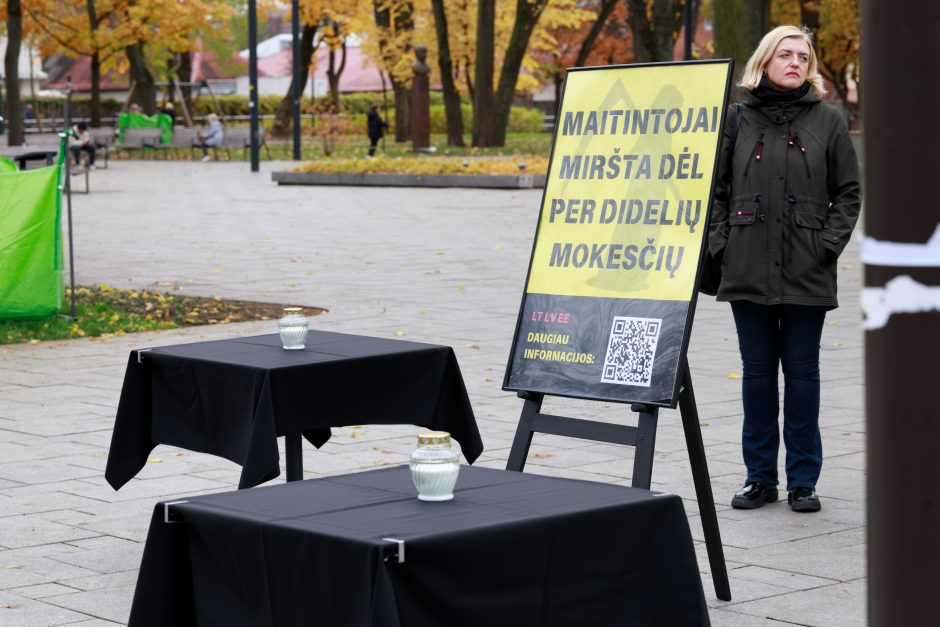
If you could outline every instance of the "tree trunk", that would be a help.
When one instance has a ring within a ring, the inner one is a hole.
[[[97,49],[91,56],[91,60],[90,64],[91,70],[91,97],[90,101],[91,125],[92,128],[100,128],[101,124],[101,100],[100,93],[101,71],[100,55]]]
[[[304,24],[300,40],[300,64],[301,72],[294,76],[290,87],[285,96],[279,104],[275,116],[275,120],[272,126],[272,136],[285,137],[289,135],[292,128],[292,115],[294,80],[300,80],[299,91],[302,95],[307,85],[310,64],[313,54],[314,47],[313,45],[317,30],[316,24],[312,26]]]
[[[91,128],[99,128],[101,125],[101,112],[100,83],[101,69],[100,50],[96,48],[92,54],[90,63],[91,75],[91,97],[90,102]],[[98,22],[96,11],[95,0],[86,0],[86,11],[88,19],[90,32],[92,41],[95,41],[95,37],[98,26]]]
[[[743,75],[747,61],[762,37],[770,28],[770,0],[714,0],[714,35],[716,51],[716,57],[731,58],[735,60],[734,84],[738,83]],[[732,100],[739,100],[740,92],[736,89],[731,89]]]
[[[18,146],[23,144],[23,125],[18,68],[18,63],[22,39],[22,13],[20,0],[7,0],[7,45],[4,59],[7,97],[6,107],[8,127],[7,132],[7,142],[9,146]]]
[[[574,64],[575,67],[580,67],[584,65],[597,39],[604,27],[618,0],[601,0],[601,5],[596,19],[580,48]]]
[[[395,142],[405,142],[410,140],[410,123],[409,119],[410,113],[410,91],[405,84],[399,82],[392,78],[393,89],[395,104]]]
[[[443,0],[431,0],[437,37],[438,49],[438,61],[440,72],[445,109],[448,146],[465,146],[463,135],[464,129],[459,95],[455,86],[453,65],[450,51],[447,19]]]
[[[820,16],[818,0],[799,0],[800,10],[800,20],[803,25],[810,29],[815,37],[818,31],[820,24]]]
[[[192,78],[192,54],[188,51],[180,52],[180,59],[176,69],[176,75],[175,80],[179,83],[189,83]],[[192,95],[193,89],[189,86],[181,86],[179,93],[182,99],[181,105],[184,109],[184,113],[183,117],[186,125],[189,126],[192,124]]]
[[[346,59],[346,43],[343,39],[341,48],[342,52],[342,61],[337,69],[335,65],[335,59],[336,51],[331,48],[329,52],[328,74],[328,80],[334,113],[340,114],[340,96],[339,81],[345,67]]]
[[[124,49],[129,62],[131,78],[134,82],[134,92],[131,101],[137,103],[147,115],[154,115],[155,109],[156,91],[154,77],[147,64],[143,49],[143,43],[139,42]]]
[[[493,85],[494,71],[495,9],[495,0],[478,0],[475,72],[474,83],[472,145],[476,147],[485,147],[494,145],[495,139],[493,135],[495,108]]]
[[[511,107],[515,93],[515,88],[522,63],[526,53],[531,35],[546,5],[549,0],[517,0],[517,10],[514,25],[501,67],[499,83],[495,99],[495,119],[493,123],[493,142],[489,145],[504,146]]]
[[[639,63],[667,61],[673,60],[673,50],[676,35],[681,28],[683,2],[679,0],[652,0],[652,22],[647,14],[647,0],[626,0],[628,11],[628,21],[633,36],[635,61]],[[765,0],[754,0],[759,3]]]

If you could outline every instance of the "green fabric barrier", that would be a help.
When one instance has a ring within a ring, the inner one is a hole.
[[[61,195],[60,186],[67,139],[63,134],[57,165],[24,171],[0,172],[0,319],[33,318],[47,317],[60,311],[64,298],[62,233],[61,222]]]
[[[18,168],[16,164],[13,160],[9,158],[4,156],[0,156],[0,173],[17,172]]]
[[[161,113],[150,116],[137,113],[122,112],[118,114],[118,141],[123,141],[123,135],[125,130],[129,128],[159,128],[163,130],[161,137],[161,143],[167,144],[171,142],[173,131],[173,120],[168,115]]]

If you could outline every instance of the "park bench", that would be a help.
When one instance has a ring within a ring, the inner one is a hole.
[[[35,133],[26,137],[27,143],[23,145],[11,147],[5,144],[0,145],[0,155],[16,163],[19,170],[26,170],[55,164],[59,153],[61,139],[58,134],[50,133]],[[66,155],[66,163],[70,170],[72,177],[80,176],[84,177],[84,190],[72,190],[81,193],[90,193],[90,180],[89,169],[87,165],[87,153],[81,153],[81,163],[77,166],[73,166],[71,162],[71,155]]]
[[[113,128],[109,127],[91,128],[88,129],[96,148],[96,166],[105,170],[108,166],[108,162],[109,152],[114,144],[115,136],[115,132]],[[103,165],[101,165],[101,159],[103,156]]]
[[[227,157],[231,159],[231,150],[243,150],[243,158],[247,158],[250,147],[250,129],[243,127],[223,129],[223,139],[221,145],[217,147],[210,147],[214,159],[218,160],[218,150],[220,149],[225,151]],[[259,130],[258,136],[259,140],[259,149],[263,147],[269,159],[271,158],[269,150],[266,144],[266,129],[262,127]],[[193,149],[198,148],[198,141]]]
[[[197,142],[198,129],[179,126],[173,129],[173,133],[170,143],[158,144],[158,148],[164,151],[172,151],[174,156],[178,155],[181,151],[193,149],[193,145]]]
[[[61,139],[57,133],[37,133],[24,137],[24,144],[20,146],[7,146],[8,136],[4,136],[3,142],[0,146],[0,155],[5,156],[18,163],[19,169],[24,170],[33,167],[37,167],[54,164],[59,151]]]
[[[124,131],[121,140],[113,145],[118,154],[122,152],[127,152],[129,156],[134,152],[138,151],[143,155],[159,146],[163,130],[158,128],[129,128]]]

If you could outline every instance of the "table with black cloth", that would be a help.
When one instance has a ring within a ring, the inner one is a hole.
[[[707,609],[687,518],[680,497],[620,486],[462,465],[453,501],[425,502],[418,500],[406,465],[378,470],[197,497],[173,504],[157,504],[148,533],[129,622],[130,627],[197,625],[269,627],[557,627],[647,625],[708,625]],[[399,563],[399,540],[403,542],[403,562]]]
[[[130,352],[113,432],[105,476],[114,489],[118,489],[139,472],[158,443],[221,456],[242,466],[239,488],[253,487],[280,474],[277,436],[287,437],[288,480],[301,478],[301,434],[317,448],[331,437],[330,427],[369,424],[411,424],[430,429],[449,431],[461,446],[463,454],[471,464],[484,449],[454,352],[451,347],[314,330],[308,333],[305,350],[284,350],[277,334],[186,344]]]

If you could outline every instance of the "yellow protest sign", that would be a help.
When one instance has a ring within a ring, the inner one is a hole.
[[[568,395],[671,403],[679,354],[685,349],[699,261],[705,237],[731,68],[728,60],[573,69],[567,73],[525,293],[504,387]]]

